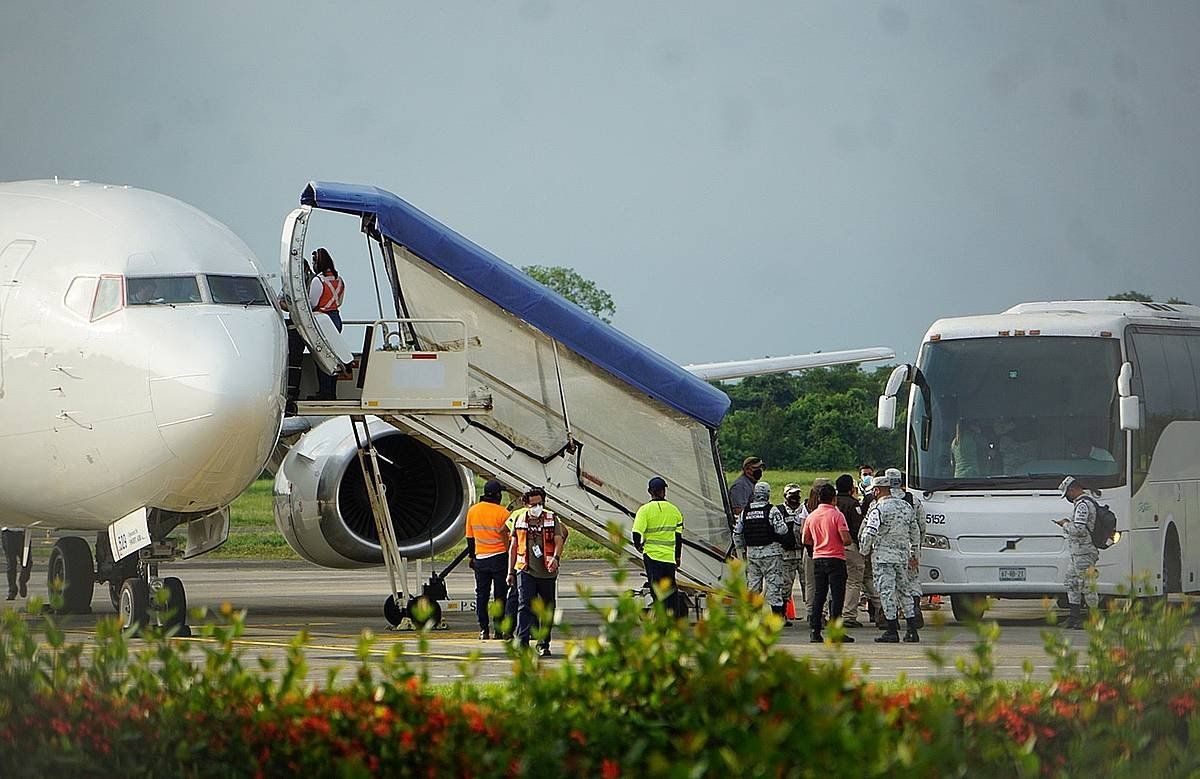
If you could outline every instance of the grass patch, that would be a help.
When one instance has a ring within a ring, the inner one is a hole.
[[[231,534],[228,541],[211,555],[221,558],[280,560],[300,560],[276,529],[273,511],[273,482],[269,479],[259,479],[231,504]],[[830,472],[767,470],[763,477],[772,487],[772,501],[780,504],[783,500],[782,490],[787,483],[794,482],[799,484],[807,491],[817,477],[824,477],[833,480],[842,473],[849,473],[857,479],[857,469],[844,469]],[[601,559],[607,548],[579,532],[573,532],[565,550],[564,559]],[[453,547],[437,555],[434,560],[449,563],[465,546],[465,541],[461,541]],[[731,483],[740,472],[729,472],[726,480]],[[482,480],[478,480],[477,491],[482,493]]]

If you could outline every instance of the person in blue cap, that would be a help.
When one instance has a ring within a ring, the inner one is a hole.
[[[677,587],[676,572],[681,561],[682,545],[683,517],[679,509],[666,499],[667,482],[661,477],[655,476],[648,481],[648,490],[651,500],[639,508],[636,514],[632,530],[633,544],[642,553],[646,575],[655,599],[662,597],[668,611],[678,617],[686,617],[686,604]]]

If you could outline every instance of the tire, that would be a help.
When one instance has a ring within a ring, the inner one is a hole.
[[[987,601],[986,596],[975,594],[963,594],[961,595],[951,595],[951,605],[954,618],[961,624],[973,624],[979,621],[987,609]]]
[[[127,578],[122,584],[120,594],[119,615],[123,630],[131,631],[135,634],[141,631],[148,623],[148,614],[150,606],[148,584],[143,578]]]
[[[61,588],[62,605],[59,613],[70,614],[81,614],[90,613],[95,581],[95,572],[91,548],[86,539],[70,536],[58,539],[51,552],[47,573],[48,591],[53,594],[57,588]]]
[[[384,604],[383,609],[383,613],[387,622],[390,627],[394,628],[398,627],[406,615],[404,609],[399,606],[394,595],[389,595]]]
[[[428,626],[435,627],[440,624],[442,611],[439,603],[435,600],[423,595],[414,597],[409,602],[407,608],[407,614],[418,629]]]
[[[166,630],[176,629],[177,633],[187,625],[187,619],[188,613],[185,589],[181,580],[176,577],[167,577],[162,580],[161,590],[165,593],[166,604],[159,605],[158,599],[164,596],[157,596],[153,605],[157,613],[157,622]]]

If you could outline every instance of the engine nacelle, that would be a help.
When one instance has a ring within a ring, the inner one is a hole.
[[[305,435],[289,451],[277,473],[274,488],[274,513],[277,526],[291,548],[308,561],[330,568],[358,568],[383,565],[381,547],[356,450],[356,443],[348,416],[326,420]],[[370,432],[379,456],[391,516],[401,556],[412,558],[428,557],[454,545],[464,536],[466,512],[476,496],[473,473],[381,420],[370,418]]]

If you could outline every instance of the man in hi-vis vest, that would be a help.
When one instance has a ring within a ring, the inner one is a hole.
[[[563,526],[555,514],[544,508],[545,492],[542,487],[534,487],[525,494],[527,509],[515,519],[509,553],[509,568],[508,585],[517,587],[518,597],[517,636],[522,648],[528,647],[535,626],[543,627],[534,611],[534,601],[540,601],[551,615],[549,623],[544,625],[545,635],[538,638],[538,654],[542,657],[550,657],[550,641],[556,598],[556,586],[560,560],[566,538]]]

